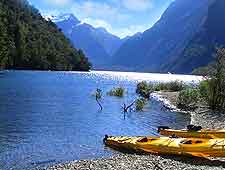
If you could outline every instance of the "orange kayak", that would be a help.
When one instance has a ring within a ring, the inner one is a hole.
[[[104,140],[105,144],[110,147],[116,149],[129,151],[149,153],[160,154],[183,155],[202,157],[225,157],[225,139],[220,139],[222,138],[217,139],[189,138],[180,138],[158,137],[128,137],[124,136],[118,137],[109,136],[111,137],[106,136]]]
[[[190,130],[185,129],[181,130],[178,130],[166,128],[161,128],[159,127],[158,131],[161,135],[168,136],[173,136],[187,138],[205,138],[209,139],[218,138],[225,138],[225,130],[223,129],[216,129],[214,130],[210,129],[206,129]]]

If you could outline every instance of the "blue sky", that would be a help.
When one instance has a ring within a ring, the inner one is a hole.
[[[128,35],[132,35],[138,32],[142,32],[151,27],[160,17],[165,10],[173,0],[28,0],[31,4],[40,10],[43,15],[57,15],[61,13],[73,13],[77,18],[83,22],[89,23],[95,27],[104,27],[110,32],[120,37],[124,37]]]

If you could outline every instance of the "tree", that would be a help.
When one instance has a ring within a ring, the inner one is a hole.
[[[47,21],[40,15],[39,11],[32,6],[30,6],[27,0],[1,0],[0,3],[0,67],[10,69],[27,69],[50,70],[77,70],[88,71],[91,67],[91,65],[81,50],[76,50],[71,44],[71,43],[63,34],[52,21]]]
[[[225,111],[225,71],[225,48],[217,48],[215,57],[216,59],[216,61],[214,67],[214,72],[210,75],[210,79],[208,80],[209,84],[209,89],[208,100],[210,107],[214,110],[216,110]]]

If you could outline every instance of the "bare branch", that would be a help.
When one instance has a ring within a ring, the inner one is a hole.
[[[133,102],[129,105],[127,107],[125,103],[124,102],[123,111],[125,113],[127,113],[129,108],[131,108],[135,103],[135,101]]]

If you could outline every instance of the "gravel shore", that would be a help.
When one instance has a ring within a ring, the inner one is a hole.
[[[43,170],[106,170],[110,169],[115,170],[175,170],[218,170],[225,169],[225,159],[214,159],[196,158],[173,156],[144,155],[124,154],[112,157],[94,160],[90,160],[74,161],[49,167],[44,168]],[[190,113],[192,116],[192,124],[199,125],[205,128],[225,128],[225,117],[221,114],[214,114],[210,112],[203,112],[199,111],[198,113],[196,112]],[[176,101],[177,93],[160,92],[160,96],[167,100],[167,104],[171,102],[171,105],[175,105]]]
[[[225,118],[224,114],[218,113],[214,113],[208,109],[207,108],[206,106],[202,105],[195,111],[193,112],[184,111],[191,115],[191,124],[201,126],[204,128],[220,129],[225,129]],[[177,98],[178,96],[178,92],[158,92],[157,94],[161,96],[166,102],[167,103],[173,107],[176,105]]]
[[[146,155],[137,155],[127,154],[123,154],[121,155],[115,156],[110,158],[91,160],[74,161],[63,164],[56,165],[48,168],[45,170],[218,170],[225,169],[225,160],[214,159],[194,158],[187,157],[169,156]]]

